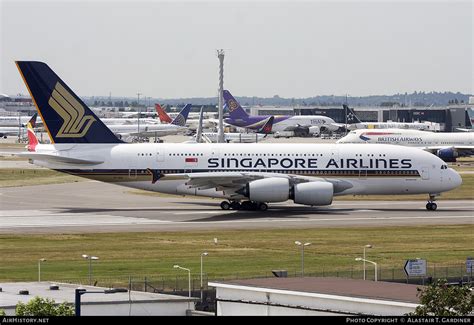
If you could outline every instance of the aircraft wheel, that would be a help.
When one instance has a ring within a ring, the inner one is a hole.
[[[258,210],[260,211],[264,211],[268,210],[268,205],[265,203],[260,203],[258,206]]]
[[[240,210],[241,208],[241,204],[238,202],[235,201],[230,204],[230,208],[234,210]]]
[[[229,210],[231,206],[229,202],[225,201],[222,201],[220,205],[221,209],[225,210]]]
[[[241,208],[243,210],[250,210],[252,209],[252,205],[250,201],[244,201],[243,203],[242,201]]]
[[[426,205],[426,209],[430,211],[435,211],[437,208],[437,204],[433,202],[428,202]]]

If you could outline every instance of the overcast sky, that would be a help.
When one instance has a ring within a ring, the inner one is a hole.
[[[218,61],[215,49],[225,48],[224,86],[237,96],[257,96],[306,97],[318,95],[349,95],[354,96],[419,91],[451,91],[473,94],[473,1],[371,2],[356,1],[340,2],[307,1],[215,2],[112,1],[92,2],[11,1],[1,0],[0,94],[28,93],[14,64],[14,60],[37,60],[46,62],[78,95],[136,96],[138,91],[145,96],[164,98],[195,97],[210,97],[216,95],[218,84]]]

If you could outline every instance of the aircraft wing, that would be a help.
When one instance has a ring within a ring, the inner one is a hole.
[[[78,165],[78,164],[83,165],[97,165],[103,163],[103,161],[90,160],[84,159],[75,158],[60,156],[52,154],[47,154],[32,152],[24,152],[14,153],[10,152],[8,153],[0,153],[3,155],[7,154],[34,160],[49,162],[54,163],[62,163]]]
[[[422,149],[426,151],[434,151],[442,149],[451,148],[458,150],[474,150],[474,146],[470,145],[457,145],[453,146],[431,146],[423,147]]]
[[[172,135],[184,132],[188,129],[182,128],[178,128],[176,129],[157,130],[153,131],[145,131],[126,133],[122,134],[118,133],[122,136],[131,136],[138,137],[136,136],[143,137],[153,137],[157,136],[157,137],[161,136]]]
[[[175,179],[183,179],[187,180],[186,184],[191,188],[196,188],[201,190],[214,188],[217,191],[224,191],[230,193],[234,192],[236,197],[241,195],[236,192],[250,182],[258,179],[269,178],[288,178],[291,184],[315,181],[326,181],[332,183],[334,186],[334,192],[339,193],[354,186],[349,182],[344,180],[332,179],[326,179],[318,177],[305,176],[273,173],[237,172],[210,172],[208,173],[193,173],[175,174],[167,176],[166,174],[161,176],[168,180]],[[153,176],[153,183],[159,179],[155,176],[160,174],[156,171],[150,170]]]

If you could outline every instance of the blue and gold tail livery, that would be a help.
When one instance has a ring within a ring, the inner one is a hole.
[[[16,64],[28,89],[53,143],[119,143],[121,142],[87,106],[55,73],[49,66],[42,62],[28,61],[17,61]]]

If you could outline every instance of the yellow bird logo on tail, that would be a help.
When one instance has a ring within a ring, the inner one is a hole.
[[[93,116],[85,115],[85,111],[83,106],[58,82],[57,82],[48,102],[51,107],[57,112],[64,121],[56,136],[56,137],[69,138],[81,138],[87,133],[90,127],[96,120]]]

